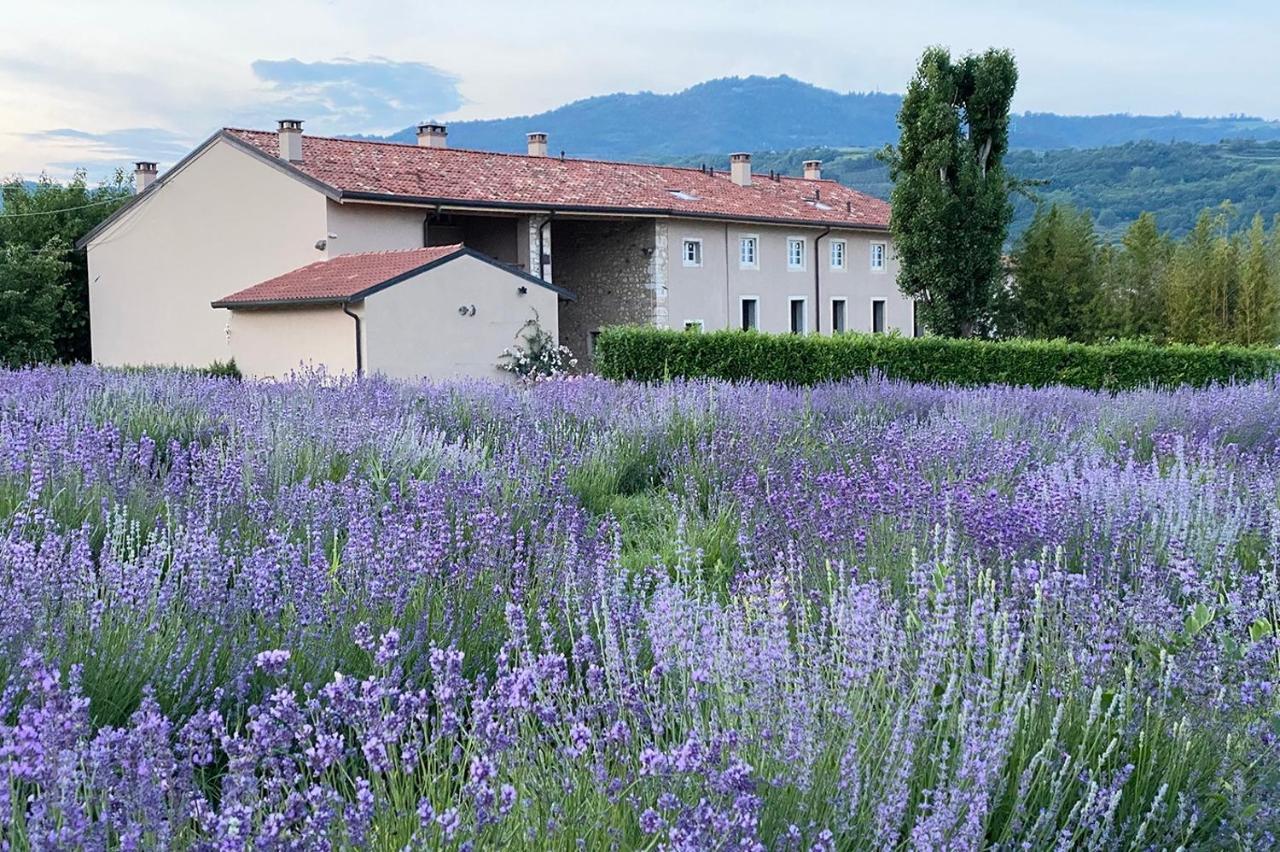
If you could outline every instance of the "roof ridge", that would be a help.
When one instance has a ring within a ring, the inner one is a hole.
[[[436,250],[442,251],[447,250],[457,251],[465,248],[463,243],[448,244],[431,246],[422,246],[410,248],[376,250],[372,251],[354,252],[336,255],[323,261],[324,262],[345,258],[393,255]]]
[[[596,163],[606,165],[628,166],[707,174],[708,170],[699,167],[624,160],[614,160],[595,157],[551,156],[537,156],[519,153],[459,147],[426,148],[415,143],[400,142],[389,140],[346,137],[304,133],[302,139],[313,139],[336,142],[355,143],[407,148],[414,150],[428,150],[434,153],[444,152],[479,154],[528,160],[539,160],[588,163]],[[276,131],[247,128],[223,127],[223,131],[275,136]],[[730,168],[716,168],[717,176],[729,176]],[[790,175],[778,175],[784,179],[805,180],[802,176]],[[831,178],[823,181],[836,182]]]

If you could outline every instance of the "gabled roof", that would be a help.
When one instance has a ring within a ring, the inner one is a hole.
[[[878,230],[888,229],[890,204],[832,181],[756,175],[751,186],[738,186],[724,169],[708,173],[700,169],[569,158],[542,157],[303,135],[301,161],[287,164],[298,174],[339,195],[338,200],[404,201],[409,203],[466,205],[512,209],[645,214],[787,223]],[[277,132],[225,128],[223,135],[280,164]]]
[[[472,257],[501,269],[523,280],[551,289],[565,299],[574,300],[573,294],[461,245],[461,244],[425,248],[348,254],[310,264],[228,295],[212,303],[213,308],[258,308],[313,304],[344,304],[361,300],[372,294],[460,257]]]

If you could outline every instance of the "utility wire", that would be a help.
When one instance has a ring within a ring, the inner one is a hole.
[[[32,211],[8,214],[4,213],[0,213],[0,219],[13,219],[56,214],[81,210],[103,205],[108,204],[117,203],[124,199],[118,198],[114,198],[104,199],[83,205],[44,211]]]

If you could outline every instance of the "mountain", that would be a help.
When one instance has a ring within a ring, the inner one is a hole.
[[[896,118],[902,96],[888,93],[838,93],[787,76],[713,79],[673,94],[619,93],[584,99],[535,115],[449,124],[449,141],[451,146],[513,152],[524,151],[526,131],[549,132],[551,151],[564,150],[572,156],[655,161],[707,151],[783,151],[804,146],[878,147],[897,139]],[[1209,118],[1127,115],[1070,116],[1027,112],[1013,117],[1011,139],[1014,148],[1030,149],[1091,148],[1143,141],[1215,143],[1225,139],[1280,140],[1280,122],[1245,116]],[[413,142],[415,128],[408,128],[389,138]]]
[[[1211,144],[1139,142],[1091,149],[1012,150],[1006,158],[1006,169],[1017,178],[1043,183],[1028,190],[1038,201],[1068,203],[1091,212],[1103,239],[1116,239],[1142,211],[1153,211],[1161,227],[1180,237],[1190,230],[1201,210],[1228,201],[1237,209],[1237,224],[1245,224],[1257,212],[1269,219],[1280,214],[1280,141],[1237,140]],[[885,199],[892,190],[886,168],[869,149],[841,149],[808,147],[782,152],[766,152],[753,158],[753,169],[762,172],[773,170],[798,175],[805,159],[822,159],[824,176]],[[1015,195],[1015,218],[1011,231],[1015,236],[1031,221],[1035,201]],[[685,165],[726,161],[727,154],[720,152],[671,159],[672,164]]]

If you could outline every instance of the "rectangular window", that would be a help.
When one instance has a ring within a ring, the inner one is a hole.
[[[873,333],[885,333],[885,300],[881,299],[873,299],[871,306],[871,325]]]
[[[847,302],[845,298],[833,298],[831,304],[831,312],[832,332],[837,334],[847,331]]]
[[[704,321],[699,319],[700,320],[686,320],[683,327],[685,332],[702,332],[704,329]]]
[[[806,299],[802,297],[792,297],[789,304],[790,320],[790,332],[796,334],[802,334],[806,332],[807,328],[807,320]]]
[[[758,238],[755,236],[744,236],[740,238],[739,255],[739,266],[743,269],[759,269],[758,248]]]
[[[684,267],[702,267],[702,240],[698,239],[684,239],[683,243],[682,258]]]
[[[791,270],[803,270],[805,267],[805,239],[796,237],[789,237],[787,240],[787,267]]]
[[[885,243],[872,243],[870,246],[870,270],[880,272],[885,271],[887,247]]]
[[[748,330],[758,330],[759,326],[759,311],[758,298],[754,297],[742,297],[740,304],[740,328],[745,331]]]
[[[846,242],[843,240],[833,240],[830,245],[830,269],[843,271],[846,267]]]

